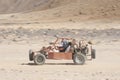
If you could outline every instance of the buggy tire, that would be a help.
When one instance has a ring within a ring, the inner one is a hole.
[[[96,57],[96,50],[94,49],[92,49],[91,54],[92,59],[95,59]]]
[[[44,55],[42,54],[38,54],[34,56],[34,63],[37,65],[43,65],[44,64],[46,59]]]
[[[86,60],[84,55],[80,53],[81,54],[74,54],[73,58],[73,62],[77,65],[83,65],[84,64]]]
[[[30,48],[29,53],[29,60],[32,61],[33,59],[33,52]]]

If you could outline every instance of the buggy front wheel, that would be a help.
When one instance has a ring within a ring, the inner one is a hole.
[[[45,59],[46,59],[44,55],[42,54],[38,54],[34,56],[34,63],[37,65],[43,65],[45,63]]]

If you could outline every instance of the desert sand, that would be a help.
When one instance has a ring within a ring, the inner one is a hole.
[[[39,50],[41,44],[14,44],[10,45],[6,44],[1,44],[0,47],[0,65],[1,63],[0,70],[1,80],[8,80],[6,79],[14,80],[18,79],[19,80],[33,80],[33,79],[37,80],[41,79],[39,80],[82,80],[119,80],[120,78],[120,72],[119,67],[120,69],[120,65],[119,61],[120,61],[119,55],[119,51],[120,49],[118,44],[120,44],[119,42],[113,42],[115,43],[111,43],[94,45],[94,47],[97,51],[97,57],[95,60],[89,61],[85,61],[87,62],[83,65],[74,65],[72,60],[46,60],[46,64],[41,66],[42,65],[34,65],[34,63],[29,61],[28,58],[28,50],[31,48]]]
[[[0,80],[120,80],[120,0],[0,0],[0,65],[1,63],[0,70]],[[29,61],[28,54],[29,49],[38,50],[42,47],[49,45],[48,43],[55,40],[56,35],[60,37],[68,37],[77,39],[78,41],[82,39],[89,40],[93,42],[93,46],[96,50],[96,59],[91,61],[86,61],[85,65],[74,65],[72,60],[46,60],[45,65],[34,65],[34,63]]]

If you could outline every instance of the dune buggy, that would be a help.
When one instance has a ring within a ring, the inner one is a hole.
[[[35,51],[29,50],[29,60],[31,61],[35,61],[33,62],[37,65],[41,65],[45,63],[46,59],[50,59],[59,60],[63,59],[68,60],[73,60],[74,63],[79,65],[83,65],[84,64],[86,60],[90,60],[95,59],[96,55],[95,54],[95,49],[92,48],[92,43],[90,42],[85,43],[84,41],[80,41],[79,43],[75,43],[75,39],[69,38],[71,39],[65,38],[57,38],[55,41],[55,42],[50,43],[50,46],[46,47],[42,47],[39,51]],[[68,46],[64,47],[62,43],[62,45],[58,45],[64,40],[67,40],[65,41],[63,42],[65,43],[66,41],[66,45]],[[89,59],[88,57],[89,55]]]

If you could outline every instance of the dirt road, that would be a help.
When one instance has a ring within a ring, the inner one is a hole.
[[[47,60],[45,65],[39,66],[33,64],[33,62],[30,62],[28,59],[28,50],[32,48],[38,50],[40,47],[42,43],[36,44],[1,44],[0,47],[0,64],[1,64],[0,68],[0,72],[1,80],[39,80],[119,80],[120,78],[120,61],[120,53],[119,55],[120,48],[118,44],[120,44],[119,42],[112,42],[110,43],[100,44],[94,45],[94,47],[97,51],[97,57],[95,60],[91,61],[85,61],[87,62],[83,65],[74,65],[72,60],[68,61],[70,60]]]

